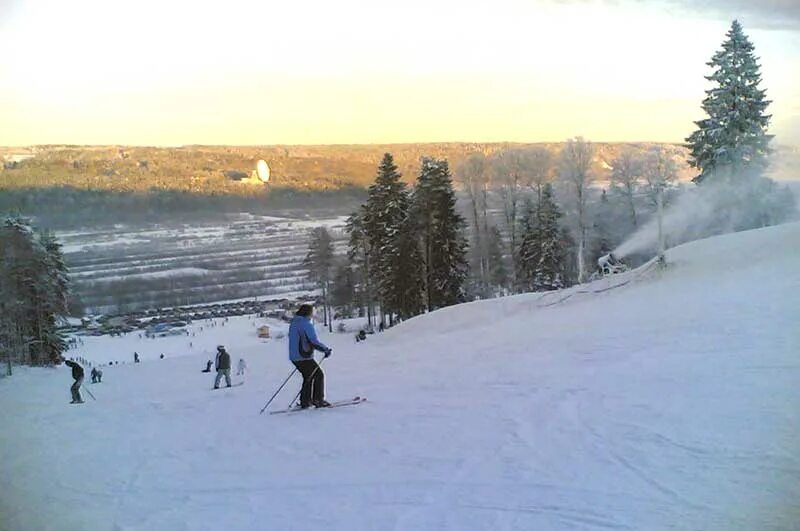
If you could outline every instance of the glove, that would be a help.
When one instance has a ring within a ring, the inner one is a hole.
[[[331,355],[332,351],[332,349],[328,348],[324,353],[324,357],[327,358]]]

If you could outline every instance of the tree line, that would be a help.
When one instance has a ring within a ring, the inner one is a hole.
[[[26,219],[18,217],[7,217],[0,228],[0,348],[3,352],[9,376],[13,362],[31,365],[45,365],[57,363],[66,347],[64,339],[58,330],[58,326],[68,311],[67,297],[69,292],[69,280],[60,245],[51,233],[34,229]]]
[[[679,166],[664,145],[646,151],[624,150],[611,162],[611,176],[607,188],[600,188],[592,162],[596,153],[592,143],[578,136],[565,142],[559,156],[542,147],[505,149],[489,155],[474,153],[456,168],[456,177],[466,198],[465,217],[459,213],[447,160],[423,157],[415,186],[410,191],[402,181],[390,153],[385,154],[364,205],[348,219],[349,249],[346,257],[335,257],[326,228],[315,229],[307,259],[314,280],[321,286],[327,323],[332,319],[331,304],[342,317],[365,314],[371,327],[376,319],[387,324],[465,300],[513,293],[559,289],[587,279],[598,257],[611,251],[673,200],[687,193],[677,182]],[[712,84],[701,106],[708,117],[696,122],[697,129],[686,139],[698,194],[714,207],[710,218],[682,235],[673,235],[672,245],[697,237],[776,224],[794,214],[796,204],[791,192],[763,176],[770,156],[766,91],[760,88],[761,77],[754,47],[735,20],[720,50],[711,58]]]

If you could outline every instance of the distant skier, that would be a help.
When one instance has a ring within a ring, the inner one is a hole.
[[[247,364],[243,358],[240,358],[238,362],[237,369],[237,376],[244,376],[247,368]]]
[[[139,357],[138,352],[134,352],[134,363],[139,363],[140,361]]]
[[[324,375],[321,369],[313,357],[314,349],[323,352],[326,358],[330,356],[332,350],[321,342],[317,337],[311,318],[313,314],[313,307],[309,304],[302,304],[291,321],[289,329],[289,359],[303,376],[303,381],[300,396],[300,407],[304,409],[312,405],[316,407],[327,407],[331,404],[324,399]]]
[[[231,369],[231,359],[224,346],[220,345],[217,347],[216,368],[217,374],[215,380],[214,389],[218,389],[221,378],[224,376],[226,381],[227,387],[231,387],[230,371]]]
[[[102,370],[93,367],[91,373],[92,383],[101,383],[102,381]]]
[[[72,401],[69,403],[73,404],[77,403],[80,404],[84,403],[81,396],[80,391],[84,376],[84,369],[76,362],[69,360],[64,360],[65,364],[72,369],[72,376],[75,381],[71,387]]]
[[[213,365],[213,361],[209,360],[207,362],[206,368],[201,372],[206,373],[210,373]]]

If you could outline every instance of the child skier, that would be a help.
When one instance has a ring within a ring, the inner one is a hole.
[[[238,362],[237,369],[237,376],[244,376],[246,371],[247,367],[245,360],[241,357]]]

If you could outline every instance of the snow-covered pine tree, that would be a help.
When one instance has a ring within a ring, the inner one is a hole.
[[[409,295],[401,290],[418,283],[418,279],[406,277],[414,275],[415,267],[408,268],[409,255],[404,257],[400,247],[406,246],[404,231],[407,226],[410,206],[410,199],[406,184],[400,180],[401,176],[391,154],[386,152],[379,166],[374,184],[369,187],[365,209],[364,228],[370,244],[371,256],[371,275],[375,282],[383,316],[387,314],[391,320],[395,314],[400,314],[400,306],[407,306],[407,302],[403,300]],[[409,309],[405,308],[404,313]]]
[[[719,51],[715,53],[708,64],[713,70],[712,74],[705,77],[715,85],[706,92],[707,96],[701,104],[708,117],[696,122],[698,129],[686,139],[690,150],[689,163],[701,172],[693,179],[697,183],[735,181],[760,175],[766,166],[769,152],[768,144],[772,137],[766,133],[771,117],[765,112],[770,102],[766,97],[766,91],[759,87],[761,81],[760,66],[754,52],[755,48],[743,31],[740,23],[734,20]]]
[[[518,278],[520,289],[535,291],[548,291],[563,288],[566,284],[566,248],[568,244],[564,239],[564,232],[561,228],[559,221],[562,215],[555,201],[552,185],[548,183],[542,187],[540,202],[527,208],[523,229],[524,233],[518,257]]]
[[[562,236],[563,232],[559,223],[562,214],[554,199],[553,185],[546,183],[542,191],[542,197],[538,210],[538,240],[539,246],[538,261],[534,269],[533,280],[533,290],[538,291],[548,291],[563,288],[565,284],[565,242]]]
[[[69,313],[68,305],[69,285],[68,269],[64,261],[61,245],[50,231],[43,231],[39,237],[43,252],[41,259],[40,280],[37,287],[39,302],[37,306],[39,355],[44,363],[57,363],[61,354],[66,348],[66,343],[64,337],[58,329],[59,321]]]
[[[423,295],[424,287],[424,265],[418,239],[416,235],[413,220],[409,216],[401,227],[394,242],[397,253],[397,263],[392,269],[391,301],[398,318],[404,320],[422,313],[425,308]]]
[[[463,233],[465,222],[463,218],[456,210],[456,200],[449,169],[447,161],[424,157],[421,162],[421,166],[414,194],[414,216],[421,240],[422,253],[424,262],[426,303],[428,311],[461,302],[465,299],[465,286],[469,269],[466,255],[467,251],[467,243]]]
[[[533,271],[534,267],[538,260],[539,244],[538,211],[538,204],[534,203],[532,199],[528,199],[523,208],[519,232],[521,236],[514,259],[515,277],[515,290],[523,292],[532,291]]]
[[[66,346],[57,328],[58,322],[67,315],[68,272],[64,264],[59,245],[53,236],[36,232],[27,220],[17,217],[8,217],[0,228],[0,348],[6,352],[9,373],[12,360],[24,363],[37,365],[57,363]]]

